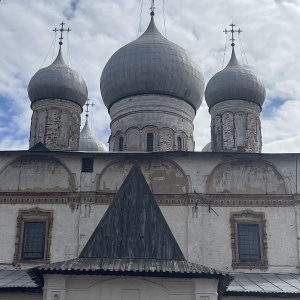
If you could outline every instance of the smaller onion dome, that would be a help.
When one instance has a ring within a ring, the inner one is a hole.
[[[100,87],[103,100],[108,109],[117,101],[126,97],[144,94],[160,94],[175,97],[187,102],[197,111],[203,99],[205,81],[201,71],[199,67],[192,57],[182,48],[166,39],[158,30],[156,26],[152,15],[150,24],[145,32],[136,40],[124,46],[114,53],[105,66],[102,73],[100,81]]]
[[[62,56],[61,49],[60,49],[57,57],[55,60],[50,66],[40,69],[31,79],[28,86],[28,95],[32,103],[33,102],[44,99],[60,99],[69,100],[78,104],[82,107],[85,103],[88,97],[88,92],[86,84],[84,80],[78,73],[67,66]]]
[[[212,152],[211,142],[210,142],[206,144],[202,150],[202,152]]]
[[[79,151],[92,152],[108,152],[108,150],[106,146],[101,142],[96,139],[89,127],[88,123],[88,119],[86,119],[86,121],[85,125],[82,130],[80,134],[79,145]]]
[[[250,101],[262,106],[264,102],[266,94],[266,90],[263,84],[260,80],[255,74],[241,66],[236,57],[235,52],[233,47],[231,58],[227,66],[221,71],[215,74],[209,81],[206,88],[205,93],[205,98],[208,106],[211,108],[216,104],[223,101],[230,100],[243,100]]]

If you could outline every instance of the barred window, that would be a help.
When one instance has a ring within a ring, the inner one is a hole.
[[[50,254],[51,236],[53,220],[53,212],[51,211],[43,210],[37,207],[29,210],[20,210],[17,220],[16,242],[15,245],[14,261],[13,262],[15,266],[19,266],[21,264],[26,262],[26,264],[31,263],[35,264],[43,262],[48,263],[50,262]]]
[[[261,260],[261,254],[260,235],[260,231],[259,224],[237,224],[238,243],[238,247],[239,261],[242,262],[260,262]]]
[[[45,240],[46,226],[46,222],[24,222],[23,237],[22,250],[22,254],[21,256],[22,260],[42,259],[44,258]]]
[[[268,262],[266,222],[264,213],[252,211],[251,209],[238,212],[232,212],[230,217],[231,229],[232,265],[233,269],[238,268],[247,268],[252,269],[254,268],[267,270],[268,266]]]

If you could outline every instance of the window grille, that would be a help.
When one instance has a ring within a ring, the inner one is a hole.
[[[46,222],[24,222],[23,238],[22,249],[22,257],[21,255],[22,260],[44,259],[45,240],[46,226]]]
[[[260,231],[259,224],[237,224],[238,240],[238,245],[239,261],[242,262],[260,262],[261,260]]]

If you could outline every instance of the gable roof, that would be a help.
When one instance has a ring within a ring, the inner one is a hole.
[[[152,259],[185,261],[185,258],[180,249],[145,179],[138,165],[135,164],[129,173],[112,202],[78,258],[104,258],[127,259]]]
[[[39,142],[33,146],[28,150],[31,151],[43,151],[48,152],[50,151],[43,143]]]

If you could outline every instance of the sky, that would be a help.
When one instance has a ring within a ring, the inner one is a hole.
[[[53,31],[63,20],[72,31],[64,37],[63,55],[69,66],[81,74],[87,85],[91,102],[95,104],[90,114],[90,124],[97,138],[107,144],[110,132],[109,126],[110,120],[107,110],[102,101],[99,85],[101,73],[108,59],[121,47],[137,38],[147,27],[150,20],[150,0],[0,0],[0,150],[13,150],[28,149],[31,113],[30,102],[27,92],[27,87],[31,78],[41,67],[45,67],[52,63],[58,52],[58,37]],[[263,153],[300,152],[300,0],[155,0],[155,21],[160,32],[173,42],[187,50],[199,64],[206,82],[226,65],[230,57],[230,40],[223,32],[232,22],[243,31],[236,39],[236,52],[238,60],[257,75],[265,85],[267,94],[261,115],[263,144]],[[204,98],[194,122],[195,151],[200,151],[210,140],[210,116]],[[86,119],[83,113],[82,125]]]

